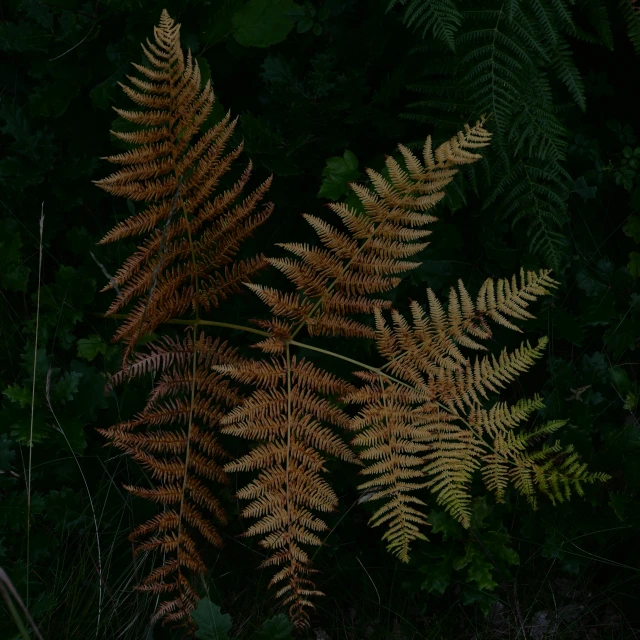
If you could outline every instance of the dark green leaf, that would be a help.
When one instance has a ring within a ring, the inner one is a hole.
[[[233,14],[232,21],[234,29],[234,37],[242,46],[265,47],[284,41],[295,23],[289,13],[299,7],[291,0],[249,0],[244,6]]]
[[[228,614],[222,614],[219,606],[211,602],[209,598],[205,597],[199,601],[196,609],[192,611],[191,615],[198,628],[195,635],[198,640],[228,640],[228,634],[232,625],[231,616]]]
[[[265,621],[261,627],[252,635],[252,640],[292,640],[292,626],[287,616],[281,613]]]

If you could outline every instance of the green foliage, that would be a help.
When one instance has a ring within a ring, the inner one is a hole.
[[[431,511],[429,518],[433,524],[432,533],[442,533],[444,543],[433,549],[426,549],[424,555],[431,560],[419,567],[423,576],[422,589],[430,593],[443,595],[453,581],[461,581],[464,585],[463,598],[469,603],[476,603],[486,614],[495,600],[494,592],[500,582],[510,577],[509,567],[518,565],[520,561],[518,554],[511,546],[509,536],[502,532],[494,530],[495,522],[485,522],[486,518],[491,515],[493,508],[487,504],[486,498],[474,500],[472,526],[471,531],[464,531],[450,515],[437,511]]]
[[[323,197],[333,200],[337,200],[350,193],[348,183],[356,181],[362,175],[358,170],[358,163],[357,158],[353,152],[345,150],[342,157],[337,156],[328,159],[325,168],[322,173],[323,179],[321,187],[318,193],[318,197]]]
[[[219,606],[213,603],[208,598],[204,598],[199,601],[197,608],[192,613],[192,617],[198,628],[195,635],[200,640],[227,640],[232,624],[230,614],[222,614]]]
[[[486,163],[457,177],[454,191],[442,204],[423,266],[403,282],[397,299],[423,299],[427,285],[444,298],[460,277],[472,288],[488,276],[507,277],[523,264],[528,268],[556,264],[561,289],[523,329],[551,337],[546,365],[523,379],[518,398],[544,386],[543,405],[534,426],[568,418],[561,445],[572,446],[590,466],[614,476],[603,489],[587,486],[586,497],[533,511],[508,492],[503,505],[474,502],[475,524],[468,532],[431,504],[429,540],[406,569],[380,553],[377,537],[365,527],[369,514],[357,500],[355,471],[336,479],[342,506],[315,561],[326,577],[321,590],[332,595],[315,614],[313,637],[392,638],[463,638],[471,625],[479,638],[522,633],[517,610],[527,631],[563,607],[580,605],[587,611],[566,630],[568,637],[625,637],[638,622],[636,568],[640,560],[640,440],[638,422],[638,341],[640,318],[640,186],[636,162],[638,127],[633,77],[640,45],[640,17],[629,0],[606,4],[600,0],[516,2],[487,0],[328,1],[324,2],[187,2],[172,5],[193,53],[213,81],[218,100],[211,118],[218,119],[229,109],[240,115],[239,131],[259,179],[275,173],[271,197],[279,205],[259,239],[262,248],[271,241],[311,241],[299,212],[322,214],[322,202],[341,197],[346,181],[367,182],[357,167],[381,168],[398,141],[421,143],[429,132],[439,141],[484,109],[496,139]],[[121,258],[116,248],[94,245],[106,230],[129,213],[136,203],[115,207],[91,184],[113,143],[107,132],[124,127],[111,113],[130,60],[141,61],[140,45],[165,4],[119,0],[97,3],[23,1],[0,5],[0,438],[0,560],[47,640],[95,636],[102,588],[99,637],[148,638],[152,602],[129,589],[146,558],[133,560],[126,532],[151,515],[119,489],[123,483],[153,481],[104,444],[94,431],[140,409],[146,383],[103,394],[106,380],[119,366],[120,348],[109,344],[113,326],[100,318],[109,297],[96,294],[110,275]],[[212,560],[208,588],[237,624],[236,637],[252,638],[287,637],[286,621],[258,624],[272,615],[264,580],[254,569],[262,550],[236,537],[240,529],[225,530],[226,550]],[[229,310],[229,320],[260,316],[263,307],[240,295]],[[45,215],[39,311],[38,306],[39,214]],[[14,622],[0,608],[0,638],[16,638]],[[344,355],[358,359],[369,347],[344,345]],[[27,482],[31,454],[30,526],[27,530]],[[169,638],[167,630],[153,628],[155,640]],[[223,500],[233,509],[232,488]],[[31,406],[35,355],[35,401]],[[277,8],[261,20],[264,7]],[[619,618],[606,608],[614,601]]]
[[[572,181],[566,169],[567,136],[570,119],[575,117],[576,109],[563,104],[568,97],[577,109],[584,111],[587,104],[583,80],[574,60],[568,37],[578,37],[589,42],[612,47],[611,22],[607,8],[597,0],[590,2],[586,13],[579,16],[573,2],[544,0],[528,3],[512,0],[508,2],[456,2],[452,0],[412,0],[405,10],[404,19],[407,24],[423,25],[423,38],[431,29],[434,37],[414,49],[423,61],[424,80],[409,86],[425,98],[408,104],[412,111],[403,115],[413,120],[435,124],[444,138],[460,120],[490,114],[495,124],[494,157],[489,156],[483,177],[470,176],[470,186],[475,189],[482,183],[481,200],[485,208],[496,208],[499,216],[514,224],[525,223],[530,249],[557,271],[567,265],[567,202]],[[626,185],[631,184],[635,157],[624,155],[628,165],[619,170],[617,179]],[[437,40],[445,41],[446,48],[438,47]],[[583,16],[589,25],[581,26]],[[563,85],[565,94],[557,90]]]
[[[265,47],[284,41],[294,24],[293,17],[299,15],[300,7],[291,0],[250,0],[232,16],[232,23],[235,29],[234,37],[238,43],[244,46]]]
[[[219,606],[211,602],[207,596],[199,601],[197,607],[192,613],[192,618],[198,628],[194,636],[200,640],[229,640],[229,633],[232,627],[232,622],[230,614],[222,614]],[[252,640],[292,640],[292,626],[287,617],[282,613],[265,621],[260,628],[255,631],[251,637]]]

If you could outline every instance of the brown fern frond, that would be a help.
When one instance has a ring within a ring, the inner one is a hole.
[[[436,501],[465,526],[470,526],[471,508],[470,486],[473,475],[481,469],[487,487],[501,499],[508,483],[512,482],[533,501],[534,486],[549,493],[540,473],[545,464],[534,463],[528,448],[535,438],[550,433],[555,425],[547,425],[539,432],[515,436],[514,428],[541,405],[539,398],[510,407],[500,401],[486,410],[487,391],[497,392],[534,364],[541,356],[548,339],[542,338],[535,348],[526,343],[510,354],[505,349],[497,358],[492,354],[471,361],[463,355],[461,348],[486,349],[477,339],[486,339],[492,336],[488,320],[519,331],[506,317],[531,318],[525,307],[556,284],[546,271],[525,273],[521,270],[519,286],[515,278],[485,281],[475,304],[461,281],[451,292],[447,314],[431,289],[427,291],[428,311],[416,302],[411,303],[411,323],[395,310],[391,312],[393,324],[389,327],[381,309],[375,309],[377,351],[388,361],[378,373],[362,371],[357,375],[368,384],[345,397],[347,401],[363,405],[352,426],[361,432],[353,441],[366,465],[362,473],[373,478],[359,487],[371,499],[383,500],[383,505],[371,516],[373,526],[385,524],[388,549],[407,562],[410,542],[424,536],[420,529],[429,523],[420,508],[425,503],[412,493],[422,488],[436,494]],[[571,471],[578,474],[584,470],[571,467]]]
[[[409,546],[414,539],[427,539],[419,528],[428,524],[426,516],[415,507],[426,504],[412,493],[426,486],[422,469],[425,455],[429,448],[425,442],[429,439],[431,426],[438,413],[428,404],[428,395],[414,389],[409,390],[386,380],[380,375],[370,375],[369,384],[344,398],[349,402],[366,403],[366,407],[353,422],[352,428],[360,431],[353,440],[352,445],[362,448],[360,458],[368,464],[361,473],[374,478],[358,486],[366,495],[366,501],[384,500],[383,505],[371,516],[370,523],[374,526],[387,525],[387,530],[381,537],[388,542],[388,548],[404,562],[409,560]],[[372,402],[372,398],[378,398],[378,402]]]
[[[111,385],[148,374],[154,374],[154,384],[145,408],[133,419],[101,431],[112,445],[127,453],[148,471],[156,487],[124,486],[134,496],[163,505],[165,510],[133,530],[129,539],[136,541],[136,552],[156,552],[164,561],[138,586],[142,590],[160,594],[169,599],[160,605],[153,619],[191,625],[190,613],[198,599],[194,586],[196,579],[206,571],[197,540],[203,540],[217,547],[223,546],[214,522],[226,524],[226,515],[221,504],[208,485],[228,484],[229,479],[222,466],[231,458],[219,443],[217,431],[220,420],[228,409],[237,405],[242,398],[223,376],[213,369],[217,366],[231,366],[238,361],[235,351],[223,343],[201,334],[195,344],[190,333],[183,340],[165,337],[149,345],[147,353],[136,353],[126,376],[121,371],[112,378]]]
[[[109,193],[144,203],[147,207],[118,224],[102,238],[102,243],[117,241],[131,236],[145,236],[135,253],[125,261],[105,289],[115,289],[119,292],[108,311],[111,315],[130,305],[129,314],[113,338],[127,343],[127,358],[138,340],[168,320],[216,307],[267,264],[262,256],[238,262],[236,256],[241,244],[272,212],[271,202],[257,209],[271,182],[271,177],[240,201],[251,175],[251,163],[230,188],[214,196],[223,178],[242,151],[242,145],[224,152],[237,123],[228,113],[219,123],[207,130],[202,129],[215,101],[210,81],[202,88],[200,69],[189,50],[185,56],[180,46],[180,27],[163,10],[159,27],[154,30],[155,42],[141,45],[149,66],[133,65],[145,79],[128,76],[132,86],[121,85],[125,94],[139,106],[139,110],[114,109],[122,118],[143,128],[140,132],[112,134],[136,147],[126,152],[106,157],[109,162],[122,165],[121,169],[94,183]]]
[[[357,461],[351,450],[331,427],[349,428],[349,417],[326,397],[354,391],[351,385],[303,360],[291,357],[287,345],[285,356],[275,357],[270,362],[245,360],[232,365],[213,367],[217,371],[227,374],[239,382],[254,387],[251,395],[222,419],[223,433],[231,434],[258,443],[249,453],[225,465],[226,472],[257,471],[257,477],[237,493],[239,498],[251,501],[240,515],[259,519],[243,534],[261,536],[261,545],[272,552],[261,566],[282,566],[270,582],[279,587],[275,595],[287,606],[293,623],[300,629],[308,625],[308,609],[313,606],[309,598],[320,594],[308,577],[313,571],[309,555],[304,547],[322,545],[321,539],[317,534],[327,530],[327,525],[312,512],[333,512],[338,502],[335,492],[322,477],[327,455],[349,462]]]
[[[392,156],[386,159],[389,181],[374,170],[366,169],[372,186],[366,187],[352,182],[350,186],[360,201],[360,211],[341,203],[332,203],[327,206],[338,215],[347,232],[342,231],[317,216],[303,215],[319,236],[324,247],[314,247],[299,243],[288,243],[279,245],[292,254],[293,258],[270,258],[269,263],[281,271],[296,287],[297,295],[281,293],[258,285],[251,286],[276,317],[287,320],[290,336],[294,336],[304,327],[310,335],[374,338],[375,331],[359,319],[350,318],[351,314],[369,314],[377,308],[389,308],[389,300],[370,298],[371,294],[386,292],[398,285],[402,274],[419,266],[420,262],[406,260],[418,253],[429,243],[421,241],[432,232],[423,228],[438,218],[428,213],[444,196],[443,190],[456,174],[459,165],[477,161],[481,156],[470,151],[488,145],[491,136],[480,121],[473,127],[466,126],[465,130],[432,152],[430,138],[426,141],[422,162],[400,144],[400,150],[406,165],[406,171]]]
[[[423,164],[402,146],[400,150],[407,166],[406,172],[392,157],[387,159],[389,182],[375,171],[367,170],[372,186],[350,185],[362,205],[359,211],[342,204],[328,205],[340,218],[345,230],[339,230],[316,216],[304,215],[319,237],[323,247],[297,243],[281,244],[293,257],[269,259],[269,263],[281,271],[297,288],[293,293],[258,284],[248,285],[271,310],[273,317],[255,322],[272,334],[255,346],[273,357],[269,363],[251,362],[218,370],[255,389],[250,397],[224,419],[226,433],[259,442],[249,454],[225,466],[226,471],[258,471],[260,476],[237,494],[252,501],[242,514],[260,519],[246,534],[263,536],[263,544],[276,552],[264,564],[286,565],[271,582],[287,582],[279,591],[297,626],[306,626],[310,595],[317,593],[306,576],[310,570],[309,557],[300,545],[321,543],[315,532],[322,521],[312,519],[306,508],[324,512],[335,508],[335,493],[318,475],[324,468],[321,452],[346,460],[354,457],[328,425],[348,426],[343,413],[325,401],[326,394],[359,394],[353,387],[290,355],[293,337],[304,327],[311,336],[375,337],[376,331],[361,321],[360,316],[388,308],[391,302],[374,296],[398,285],[401,275],[421,263],[408,260],[427,245],[422,241],[430,232],[423,227],[437,219],[428,212],[444,195],[443,190],[457,172],[456,166],[478,160],[481,156],[468,150],[487,146],[490,136],[480,121],[432,153],[430,139],[425,147]],[[375,499],[393,497],[391,510],[386,503],[373,519],[379,524],[390,523],[389,540],[405,558],[410,541],[420,536],[417,526],[426,522],[414,507],[422,502],[410,493],[420,486],[411,479],[422,471],[408,471],[414,460],[424,464],[421,444],[407,440],[418,433],[403,412],[397,413],[394,396],[405,391],[384,385],[392,408],[381,412],[367,438],[377,438],[370,451],[389,433],[400,439],[390,461],[376,450],[378,465],[373,467]],[[393,532],[401,529],[402,540],[397,540]],[[446,353],[455,356],[454,350],[447,346]],[[391,481],[393,490],[383,489]]]

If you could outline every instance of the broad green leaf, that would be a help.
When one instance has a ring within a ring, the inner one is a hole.
[[[477,551],[472,557],[467,570],[467,574],[468,580],[474,582],[478,589],[492,591],[498,584],[493,578],[493,574],[494,568],[491,562],[488,558],[482,556]]]
[[[631,507],[633,502],[632,497],[623,493],[611,492],[609,495],[609,505],[614,511],[618,519],[623,522],[627,519],[626,516],[627,510]]]
[[[574,183],[574,192],[578,194],[583,200],[587,200],[595,197],[597,190],[597,186],[588,186],[584,176],[580,176]]]
[[[629,261],[627,265],[629,272],[633,278],[640,278],[640,253],[636,252],[629,252]]]
[[[228,634],[232,626],[231,616],[228,614],[222,614],[219,606],[211,602],[207,596],[199,601],[196,609],[190,614],[199,629],[195,632],[195,637],[199,640],[228,640]]]
[[[361,175],[357,169],[358,165],[357,157],[348,149],[344,151],[342,158],[338,156],[327,159],[325,168],[322,173],[323,177],[322,184],[317,196],[333,200],[337,200],[343,196],[348,195],[351,191],[347,183],[357,180]]]
[[[108,346],[100,336],[96,334],[92,334],[87,338],[82,338],[78,340],[77,349],[77,353],[78,357],[91,361],[99,354],[105,354]]]
[[[616,359],[620,357],[627,349],[634,350],[636,344],[640,339],[640,322],[627,317],[612,325],[608,328],[603,337],[604,343],[607,349],[611,351]]]
[[[606,286],[592,275],[590,271],[585,268],[580,270],[577,275],[577,286],[584,291],[587,296],[593,297],[602,295],[606,290]]]
[[[421,588],[429,593],[439,594],[442,595],[451,583],[453,573],[453,569],[450,562],[445,558],[435,558],[433,561],[420,567],[420,572],[425,575]]]
[[[583,355],[581,361],[581,368],[589,377],[593,381],[597,380],[601,382],[606,381],[607,377],[608,363],[603,352],[597,351],[590,355]]]
[[[475,529],[480,529],[486,526],[484,519],[492,512],[493,508],[492,506],[487,504],[487,496],[473,498],[472,505],[471,526]]]
[[[293,14],[296,9],[302,9],[291,0],[249,0],[244,6],[232,15],[232,24],[234,28],[234,37],[239,44],[249,47],[266,47],[284,41],[294,25]]]
[[[640,244],[640,215],[630,215],[627,219],[622,228],[623,232],[635,242]]]
[[[444,511],[431,510],[429,514],[428,519],[432,526],[431,529],[431,533],[441,533],[444,540],[449,538],[458,539],[462,531],[462,527],[454,518]]]
[[[314,20],[310,17],[306,16],[297,22],[296,29],[297,33],[305,33],[311,30],[314,25]]]
[[[82,377],[82,373],[77,372],[68,371],[64,373],[52,387],[50,391],[50,398],[53,403],[59,402],[63,404],[73,400],[73,396],[77,393],[79,383]]]
[[[30,406],[31,402],[32,394],[31,390],[18,384],[14,384],[6,388],[2,393],[13,402],[18,403],[22,407]]]
[[[294,76],[291,64],[282,54],[273,55],[269,54],[265,59],[262,65],[262,70],[261,77],[267,82],[271,82],[280,84],[291,83]]]
[[[476,605],[481,611],[484,616],[488,615],[493,605],[497,601],[497,596],[490,592],[483,591],[470,584],[468,584],[463,587],[462,596],[463,604],[470,606]]]
[[[615,366],[608,369],[609,377],[614,386],[619,394],[624,396],[626,394],[630,392],[633,384],[626,372],[621,366]]]
[[[285,614],[279,614],[265,621],[259,630],[256,631],[252,637],[252,640],[292,640],[292,627],[291,623]]]

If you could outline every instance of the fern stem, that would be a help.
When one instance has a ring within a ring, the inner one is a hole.
[[[188,320],[174,319],[167,321],[167,324],[177,324],[197,327],[198,326],[213,326],[238,330],[266,337],[271,337],[271,333],[265,331],[242,325],[238,325],[231,323],[198,319],[199,320]]]
[[[286,346],[286,364],[287,368],[286,372],[287,376],[287,449],[285,485],[286,483],[286,499],[287,511],[288,527],[291,527],[290,494],[289,480],[290,468],[291,436],[292,407],[291,404],[291,370],[290,347],[288,343]]]
[[[341,354],[294,340],[290,339],[285,343],[295,346],[317,352],[338,359],[348,362],[354,365],[368,370],[374,373],[382,376],[392,382],[410,389],[414,389],[412,385],[390,375],[385,372],[380,368],[369,365],[365,363],[348,357]],[[175,324],[195,327],[200,326],[213,326],[243,331],[267,337],[273,336],[271,333],[251,327],[216,321],[200,320],[173,319],[165,322],[165,324]],[[102,317],[117,319],[127,318],[125,314],[114,314],[107,316]],[[450,409],[442,403],[436,402],[436,404],[449,413],[452,413]],[[456,413],[455,416],[468,426],[471,426],[460,415]]]

